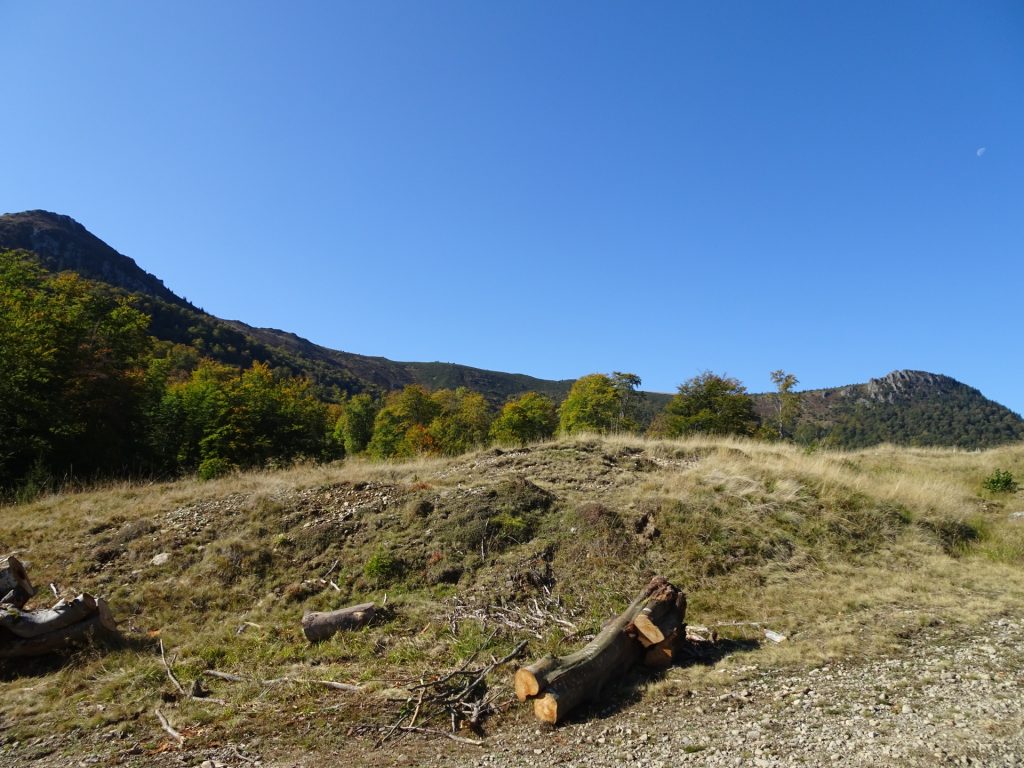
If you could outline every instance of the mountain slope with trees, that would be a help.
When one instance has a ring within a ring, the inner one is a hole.
[[[967,449],[983,449],[1024,439],[1024,419],[1013,411],[987,398],[978,390],[947,376],[922,371],[900,370],[862,384],[800,392],[798,411],[792,430],[792,438],[803,444],[820,443],[828,447],[857,448],[886,443],[916,446],[949,446]],[[777,416],[778,394],[755,395],[755,409],[762,420],[770,421]]]
[[[324,399],[339,399],[340,395],[369,391],[383,393],[415,383],[432,389],[465,387],[480,392],[494,405],[501,405],[509,396],[535,390],[559,401],[567,392],[573,381],[555,381],[440,362],[399,362],[325,348],[291,333],[275,329],[256,328],[239,321],[226,321],[209,314],[168,289],[159,279],[140,268],[134,260],[116,251],[70,217],[45,211],[37,210],[0,216],[0,250],[25,250],[36,254],[44,267],[54,272],[67,270],[138,296],[137,308],[151,317],[150,332],[159,340],[192,346],[204,355],[228,365],[246,367],[256,360],[283,374],[307,376]]]
[[[26,492],[72,480],[130,476],[171,476],[193,472],[212,477],[229,470],[306,458],[328,460],[362,452],[379,459],[420,455],[453,455],[495,442],[517,446],[563,433],[643,433],[665,437],[739,434],[827,447],[854,448],[882,443],[979,449],[1024,439],[1024,419],[972,388],[943,375],[901,370],[863,384],[797,393],[795,374],[771,371],[776,393],[749,394],[740,381],[706,371],[682,383],[676,396],[639,391],[640,377],[630,372],[592,373],[574,381],[554,381],[445,363],[409,363],[327,349],[291,333],[222,320],[196,307],[68,217],[42,211],[0,216],[0,458],[0,490]]]

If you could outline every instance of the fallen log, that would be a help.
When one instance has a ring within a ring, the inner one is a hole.
[[[375,613],[375,604],[371,602],[357,605],[329,612],[311,612],[304,615],[302,619],[302,628],[307,639],[311,642],[319,642],[332,636],[340,630],[353,630],[362,627],[372,619]]]
[[[69,603],[60,600],[53,608],[27,612],[13,607],[0,618],[0,658],[17,658],[41,655],[64,650],[73,643],[88,636],[117,636],[116,623],[104,600],[83,593]]]
[[[32,611],[15,610],[0,614],[0,626],[20,638],[35,638],[64,628],[85,620],[99,611],[99,601],[91,595],[83,593],[69,602],[61,600],[49,609],[39,609]]]
[[[606,625],[592,641],[580,650],[562,657],[545,657],[517,671],[514,682],[517,696],[522,700],[534,698],[534,715],[543,722],[556,724],[580,703],[596,698],[610,677],[624,675],[633,664],[644,656],[644,644],[640,638],[652,644],[652,637],[660,637],[659,642],[665,642],[665,630],[672,634],[674,622],[682,623],[685,610],[685,596],[661,576],[656,576],[626,610]],[[642,615],[639,628],[636,623],[637,617]]]
[[[0,561],[0,603],[12,605],[20,610],[36,592],[28,577],[25,567],[15,556],[10,556]]]

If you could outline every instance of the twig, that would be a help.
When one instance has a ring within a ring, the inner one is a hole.
[[[336,559],[334,562],[321,578],[325,580],[329,577],[340,564],[340,559]]]
[[[304,681],[318,684],[332,689],[350,692],[357,692],[363,689],[358,685],[326,680],[316,680],[314,681]],[[295,680],[295,682],[305,682],[300,680]]]
[[[223,672],[216,670],[208,669],[202,671],[202,674],[213,677],[225,680],[229,682],[244,682],[248,681],[248,678],[228,673]]]
[[[165,716],[164,716],[159,707],[155,708],[155,713],[159,721],[162,728],[173,738],[178,742],[179,746],[183,746],[185,739],[183,735],[172,727]]]
[[[235,756],[247,763],[255,763],[258,761],[256,759],[247,757],[240,752],[237,747],[232,745],[231,749]]]
[[[349,692],[357,692],[362,690],[362,686],[330,680],[311,680],[286,676],[268,679],[249,678],[216,670],[203,670],[202,674],[231,682],[251,682],[266,686],[271,686],[283,683],[311,684],[320,685],[333,689]]]
[[[414,727],[422,705],[424,693],[424,689],[420,689],[418,700],[409,724],[409,727]]]
[[[174,674],[171,666],[168,662],[165,655],[162,637],[159,641],[160,656],[168,676],[171,681],[182,696],[188,698],[189,694],[185,690]]]

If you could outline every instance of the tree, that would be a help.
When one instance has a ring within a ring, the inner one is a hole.
[[[613,427],[621,411],[621,394],[610,377],[599,372],[579,378],[573,385],[559,409],[559,428],[563,433],[570,434],[582,431],[609,432]]]
[[[463,387],[453,390],[444,389],[434,393],[432,398],[442,411],[430,423],[428,431],[433,441],[432,452],[454,456],[485,444],[492,419],[491,409],[483,395]]]
[[[776,413],[775,420],[779,440],[792,437],[800,408],[800,394],[792,390],[799,382],[795,375],[780,369],[770,372],[771,379],[776,386],[775,407]]]
[[[10,251],[0,253],[0,487],[13,487],[30,471],[43,476],[96,476],[113,471],[138,470],[145,464],[142,420],[147,388],[145,368],[151,342],[146,332],[148,317],[133,307],[131,300],[69,272],[53,275],[42,269],[30,254]]]
[[[612,427],[616,431],[637,432],[640,428],[640,412],[641,404],[645,398],[644,393],[637,391],[641,383],[641,379],[637,374],[614,371],[610,377],[613,385],[619,396],[619,414]]]
[[[434,443],[427,430],[430,424],[442,411],[442,406],[432,398],[430,393],[421,385],[407,385],[403,390],[390,394],[383,408],[375,416],[373,435],[367,446],[367,453],[378,459],[413,456],[417,453],[431,450]]]
[[[494,441],[508,445],[522,445],[547,439],[553,435],[558,423],[556,408],[552,400],[546,396],[533,392],[528,392],[516,398],[509,400],[491,426],[490,435]]]
[[[373,435],[374,423],[379,407],[377,403],[369,394],[362,393],[354,396],[344,404],[344,409],[336,427],[336,434],[343,442],[346,453],[350,455],[361,453],[365,450]]]
[[[696,433],[721,435],[730,434],[747,435],[752,434],[757,424],[752,401],[743,385],[736,379],[705,371],[680,385],[677,393],[666,407],[662,427],[666,436],[675,437]]]

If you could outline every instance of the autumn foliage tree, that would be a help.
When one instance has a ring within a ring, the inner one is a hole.
[[[558,415],[554,402],[546,396],[533,392],[528,392],[506,402],[500,413],[491,426],[490,437],[496,442],[506,445],[516,445],[520,446],[550,438],[554,433],[558,425]]]
[[[600,373],[594,373],[578,379],[573,385],[559,409],[559,430],[566,434],[588,431],[603,433],[612,430],[621,413],[622,394],[610,376]]]

